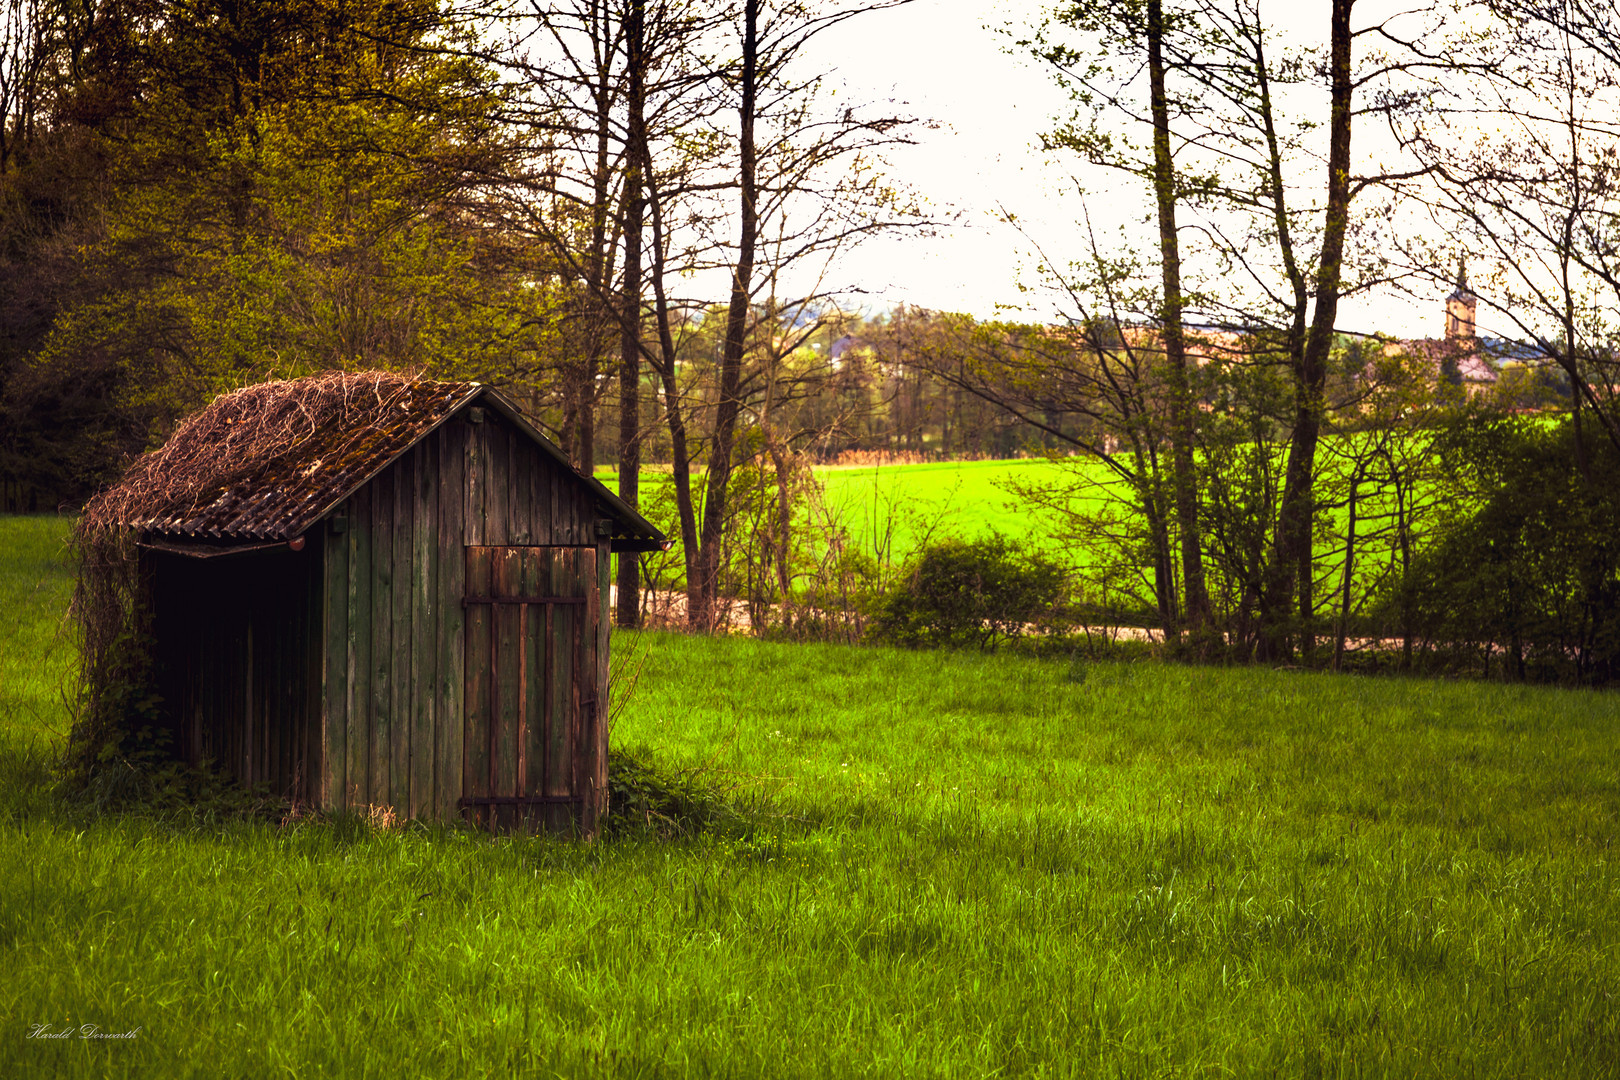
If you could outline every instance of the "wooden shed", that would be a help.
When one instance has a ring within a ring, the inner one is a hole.
[[[248,783],[326,810],[388,808],[401,817],[474,820],[489,826],[592,834],[606,808],[610,552],[651,550],[667,543],[658,530],[598,482],[575,469],[506,396],[476,383],[428,382],[372,373],[264,384],[218,398],[99,499],[121,511],[117,524],[135,530],[162,707],[177,754],[190,763],[211,761]],[[206,486],[170,475],[213,455]]]

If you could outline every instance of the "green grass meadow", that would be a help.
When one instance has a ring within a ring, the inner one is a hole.
[[[42,517],[0,517],[0,781],[12,785],[19,771],[37,770],[49,759],[67,732],[62,697],[75,660],[62,630],[74,579],[68,573],[66,544],[72,523],[66,518]]]
[[[818,467],[814,475],[823,487],[822,501],[843,526],[856,550],[899,565],[928,540],[949,537],[973,539],[995,532],[1018,543],[1041,549],[1064,564],[1079,567],[1093,564],[1095,553],[1052,537],[1063,525],[1048,513],[1032,513],[1009,489],[1010,484],[1048,485],[1069,490],[1097,510],[1110,498],[1117,500],[1115,510],[1122,510],[1130,495],[1105,465],[1093,458],[1069,457],[937,462],[866,467]],[[1333,531],[1345,529],[1349,511],[1337,503],[1325,511],[1333,527],[1317,533],[1319,555],[1337,559],[1343,539]],[[1368,520],[1391,511],[1384,501],[1363,489],[1360,513],[1364,539]],[[594,476],[612,490],[618,490],[614,467],[598,466]],[[642,479],[644,493],[656,480],[651,469]],[[1077,492],[1080,480],[1091,486]],[[666,521],[672,534],[679,528]]]
[[[825,484],[825,501],[845,516],[855,536],[877,539],[890,533],[896,557],[902,558],[917,546],[920,534],[931,528],[942,534],[971,538],[994,531],[1019,540],[1032,534],[1032,517],[1014,506],[1014,498],[1003,486],[1010,481],[1030,482],[1059,476],[1058,468],[1041,459],[1020,460],[942,462],[908,465],[817,470],[817,477]]]
[[[0,1077],[395,1077],[399,1076],[870,1077],[1614,1077],[1620,1073],[1620,696],[1598,692],[1241,669],[1098,663],[653,635],[614,637],[635,683],[615,723],[614,745],[725,788],[743,816],[734,826],[673,841],[634,835],[587,845],[546,838],[497,838],[444,827],[375,828],[361,819],[267,821],[133,814],[88,817],[49,798],[39,763],[60,738],[63,659],[56,632],[68,590],[59,519],[0,519],[0,959]],[[29,1038],[35,1024],[55,1033],[88,1024],[133,1039]]]
[[[816,468],[815,475],[824,487],[823,500],[845,526],[857,548],[871,555],[886,552],[896,562],[902,561],[929,535],[974,538],[994,531],[1014,539],[1040,538],[1037,521],[1014,505],[1014,498],[1004,486],[1010,481],[1030,481],[1060,478],[1059,467],[1043,459],[956,461],[865,467]],[[594,475],[612,490],[617,490],[614,469],[602,465]],[[1100,478],[1104,476],[1102,467],[1093,463],[1083,466]]]

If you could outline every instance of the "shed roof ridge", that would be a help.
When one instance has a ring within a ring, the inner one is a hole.
[[[298,379],[273,380],[224,393],[180,422],[164,444],[133,462],[119,483],[97,495],[84,510],[90,528],[132,528],[144,533],[197,537],[293,539],[317,524],[352,495],[474,401],[486,399],[559,467],[577,477],[606,514],[616,520],[624,535],[662,544],[665,538],[658,529],[594,478],[580,472],[509,397],[479,381],[434,380],[378,371],[330,372]]]

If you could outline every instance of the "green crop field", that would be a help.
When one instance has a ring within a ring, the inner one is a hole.
[[[1038,538],[1041,523],[1026,510],[1015,507],[1015,496],[1006,487],[1009,482],[1032,482],[1061,478],[1061,467],[1040,459],[945,462],[846,468],[819,468],[814,472],[823,486],[825,505],[836,514],[859,549],[871,554],[885,551],[896,561],[901,561],[927,536],[977,537],[995,531],[1014,539]],[[616,491],[612,467],[598,467],[595,477]],[[1100,480],[1107,471],[1095,462],[1082,466]]]
[[[593,844],[305,817],[279,822],[136,813],[91,817],[48,796],[43,760],[60,742],[63,653],[54,636],[68,590],[59,519],[0,519],[0,955],[1,1077],[302,1077],[465,1076],[786,1077],[1242,1076],[1613,1077],[1620,1066],[1620,696],[1592,692],[1154,664],[1124,665],[650,635],[614,639],[639,674],[614,730],[614,745],[728,791],[739,816],[711,832],[668,841],[637,833]],[[128,1039],[29,1038],[85,1026]]]
[[[950,536],[969,539],[995,532],[1014,540],[1034,544],[1082,565],[1092,554],[1081,548],[1052,542],[1049,529],[1056,523],[1020,504],[1009,486],[1017,484],[1070,485],[1081,476],[1096,486],[1114,482],[1108,468],[1094,459],[1066,458],[1056,462],[1040,459],[941,462],[846,468],[818,468],[814,472],[823,489],[823,502],[843,524],[858,550],[902,562],[924,539]],[[617,490],[613,467],[600,466],[594,475],[612,490]],[[1324,552],[1338,550],[1339,539],[1323,531],[1318,540]],[[1342,505],[1327,510],[1336,528],[1343,528],[1347,512]],[[1100,506],[1104,497],[1102,487],[1091,487],[1087,496]],[[643,479],[643,492],[657,480],[650,475]],[[1369,507],[1362,505],[1363,528]]]
[[[826,503],[842,514],[854,533],[870,551],[872,543],[892,534],[893,554],[899,559],[912,550],[923,533],[969,538],[995,531],[1012,538],[1027,538],[1037,523],[1026,511],[1018,509],[1005,485],[1011,482],[1034,482],[1058,475],[1058,468],[1042,460],[944,462],[924,464],[817,470],[817,476],[824,485]]]

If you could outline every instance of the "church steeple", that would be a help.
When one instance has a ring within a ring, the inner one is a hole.
[[[1456,290],[1446,299],[1446,339],[1451,340],[1462,340],[1471,341],[1475,338],[1477,297],[1468,285],[1465,260],[1460,256],[1457,275]]]

